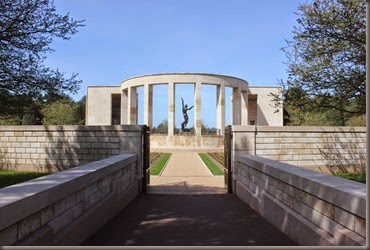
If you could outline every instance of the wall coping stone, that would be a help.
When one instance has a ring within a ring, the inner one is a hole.
[[[242,125],[235,125],[231,126],[231,131],[234,132],[290,132],[320,132],[320,133],[324,132],[329,133],[333,132],[356,133],[365,133],[366,131],[366,127],[348,127],[326,126],[256,126],[246,125],[248,126]]]
[[[29,125],[22,126],[24,125],[20,125],[18,126],[0,126],[0,131],[40,131],[44,132],[57,131],[95,131],[93,130],[100,131],[109,131],[113,130],[117,131],[140,132],[142,131],[142,126],[140,125],[100,125],[102,126],[94,125],[52,125],[48,126],[40,125],[35,125],[27,126]]]
[[[249,166],[265,173],[307,192],[308,192],[320,198],[359,216],[366,219],[366,184],[361,183],[322,173],[288,164],[252,155],[240,155],[238,158],[239,161]]]
[[[121,154],[98,161],[90,163],[63,171],[34,179],[0,189],[0,230],[5,228],[19,221],[53,203],[64,198],[78,190],[95,182],[101,178],[114,172],[121,168],[137,161],[137,154]]]

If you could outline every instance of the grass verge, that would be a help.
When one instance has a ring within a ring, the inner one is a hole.
[[[366,173],[342,173],[340,174],[334,174],[334,176],[336,176],[347,179],[363,183],[367,184],[366,183]]]
[[[49,173],[29,172],[19,171],[6,171],[0,170],[0,188],[1,188],[19,183],[32,179],[40,177],[46,175],[51,174]]]
[[[150,174],[153,175],[159,175],[162,170],[167,162],[169,158],[172,155],[169,153],[163,153],[159,158],[157,162],[150,168]]]
[[[215,175],[222,175],[224,174],[223,170],[219,167],[208,157],[206,153],[198,153],[198,154],[201,158],[205,164],[214,176]]]

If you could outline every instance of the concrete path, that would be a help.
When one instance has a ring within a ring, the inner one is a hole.
[[[81,245],[88,246],[291,246],[297,245],[233,194],[192,195],[150,194],[142,194]]]
[[[148,193],[163,194],[201,194],[224,193],[227,191],[224,187],[224,176],[213,176],[196,152],[173,152],[166,166],[160,176],[150,176],[150,184],[148,188]]]

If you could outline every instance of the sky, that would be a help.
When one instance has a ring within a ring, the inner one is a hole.
[[[281,50],[292,37],[292,31],[298,17],[295,13],[300,2],[296,0],[129,0],[53,0],[59,14],[68,14],[75,20],[85,20],[84,25],[70,40],[54,39],[51,46],[55,51],[47,56],[46,65],[53,68],[59,68],[67,77],[78,72],[78,79],[83,80],[78,94],[72,95],[76,101],[86,94],[86,87],[99,85],[118,86],[124,79],[147,74],[183,72],[207,73],[227,75],[244,79],[252,86],[277,86],[280,79],[286,79],[286,56]],[[205,124],[211,127],[216,127],[216,111],[208,112],[215,107],[216,89],[206,85],[202,90],[202,111]],[[167,117],[167,90],[163,85],[154,88],[154,127]],[[181,103],[181,96],[190,107],[194,104],[192,85],[176,86],[176,112],[175,124],[179,128],[182,120]],[[139,124],[142,124],[142,89],[139,88]],[[226,124],[230,123],[230,108],[226,105]],[[189,111],[189,126],[193,121],[193,112]],[[226,92],[226,103],[230,92]]]

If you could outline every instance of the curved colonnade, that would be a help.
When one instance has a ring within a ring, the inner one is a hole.
[[[218,88],[216,97],[217,101],[217,128],[220,132],[220,136],[224,134],[225,120],[225,87],[232,87],[232,96],[231,111],[232,109],[231,122],[234,125],[247,125],[248,109],[248,82],[238,78],[229,76],[212,74],[192,73],[176,73],[172,74],[160,74],[146,75],[132,78],[125,80],[121,83],[121,88],[122,94],[121,101],[122,109],[121,124],[137,124],[137,87],[144,87],[144,123],[150,127],[153,125],[153,85],[168,84],[168,136],[174,135],[175,121],[175,89],[177,84],[194,84],[194,126],[196,135],[201,135],[202,114],[201,110],[202,104],[201,86],[204,84],[214,85]]]

